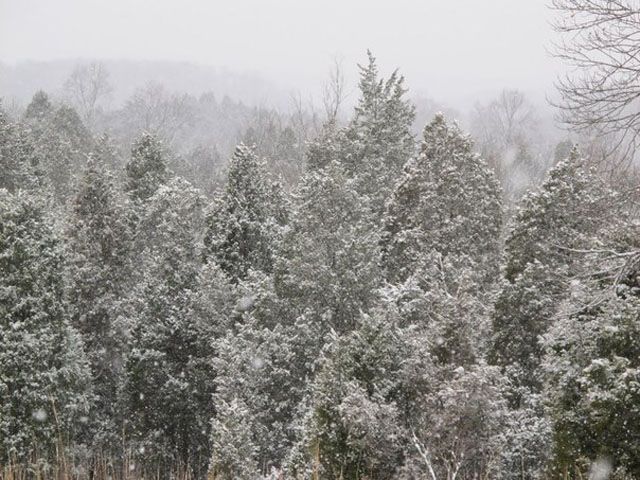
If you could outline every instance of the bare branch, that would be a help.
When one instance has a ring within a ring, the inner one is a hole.
[[[112,92],[112,88],[109,82],[109,74],[102,63],[93,63],[86,65],[77,65],[70,76],[65,83],[64,87],[73,104],[77,108],[85,123],[88,127],[92,128],[97,106],[103,100],[109,97]]]
[[[559,119],[575,131],[615,139],[611,144],[610,154],[615,151],[622,151],[627,160],[634,155],[640,136],[640,3],[636,0],[552,0],[552,8],[560,14],[554,25],[555,30],[561,35],[561,40],[554,45],[554,54],[571,68],[574,73],[560,78],[555,83],[561,99],[553,103],[559,110]]]
[[[334,57],[334,62],[330,72],[328,81],[323,85],[322,98],[323,104],[328,122],[335,122],[339,114],[341,106],[345,97],[344,88],[345,90],[345,82],[343,70],[342,60]]]

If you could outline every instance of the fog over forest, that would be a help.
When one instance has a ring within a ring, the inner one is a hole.
[[[53,3],[40,0],[26,0],[18,2],[3,1],[0,22],[0,61],[11,64],[31,60],[110,59],[184,61],[223,69],[242,75],[249,73],[263,77],[286,92],[299,91],[303,96],[316,95],[335,56],[343,59],[351,91],[358,76],[354,65],[361,60],[366,49],[370,49],[379,57],[384,73],[400,67],[409,81],[412,91],[461,108],[494,94],[502,88],[516,88],[540,97],[551,90],[555,76],[563,67],[550,59],[547,50],[554,37],[550,23],[554,17],[543,1],[514,2],[507,0],[450,2],[402,0],[393,6],[381,1],[328,1],[318,4],[290,0],[219,2],[184,1],[179,4],[170,0],[144,1],[63,0]],[[178,90],[202,87],[185,79]]]
[[[640,480],[640,0],[428,0],[307,2],[299,0],[0,0],[0,480],[492,480]]]

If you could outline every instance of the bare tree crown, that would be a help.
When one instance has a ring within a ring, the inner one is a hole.
[[[571,68],[570,73],[558,79],[557,83],[560,99],[556,104],[560,112],[560,119],[575,131],[614,139],[610,146],[611,152],[616,151],[628,159],[635,152],[640,136],[640,2],[636,0],[553,0],[551,7],[560,13],[553,25],[561,37],[554,50],[555,55]]]

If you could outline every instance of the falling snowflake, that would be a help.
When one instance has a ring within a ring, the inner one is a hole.
[[[32,416],[35,420],[39,422],[43,422],[47,419],[48,415],[44,409],[41,408],[36,410],[32,413]]]

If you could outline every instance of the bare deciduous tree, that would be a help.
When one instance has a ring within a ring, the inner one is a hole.
[[[191,120],[193,114],[188,95],[171,94],[166,91],[163,85],[149,81],[144,87],[136,89],[131,98],[127,101],[124,111],[127,121],[134,131],[147,131],[159,136],[171,144]]]
[[[556,44],[554,54],[572,68],[570,73],[558,79],[557,86],[560,96],[559,101],[555,102],[560,112],[560,119],[573,129],[582,133],[608,138],[611,152],[617,151],[630,161],[640,138],[640,2],[636,0],[552,0],[552,8],[560,13],[554,25],[555,29],[561,36],[561,40]]]
[[[312,100],[305,102],[299,92],[291,94],[291,105],[290,124],[296,134],[298,141],[301,145],[308,141],[316,136],[321,127],[320,115],[317,113]]]
[[[341,106],[345,98],[345,82],[343,70],[342,60],[336,57],[331,68],[328,79],[323,86],[322,93],[322,100],[328,122],[335,122],[340,112]]]
[[[97,106],[99,102],[109,97],[112,91],[112,88],[109,82],[109,75],[103,64],[95,63],[77,65],[64,85],[64,89],[79,112],[83,120],[88,127],[92,128]]]
[[[504,89],[497,98],[487,105],[477,105],[472,114],[472,129],[479,142],[493,145],[499,149],[505,149],[522,140],[529,135],[536,122],[536,114],[535,109],[527,99],[524,93],[518,90]]]

